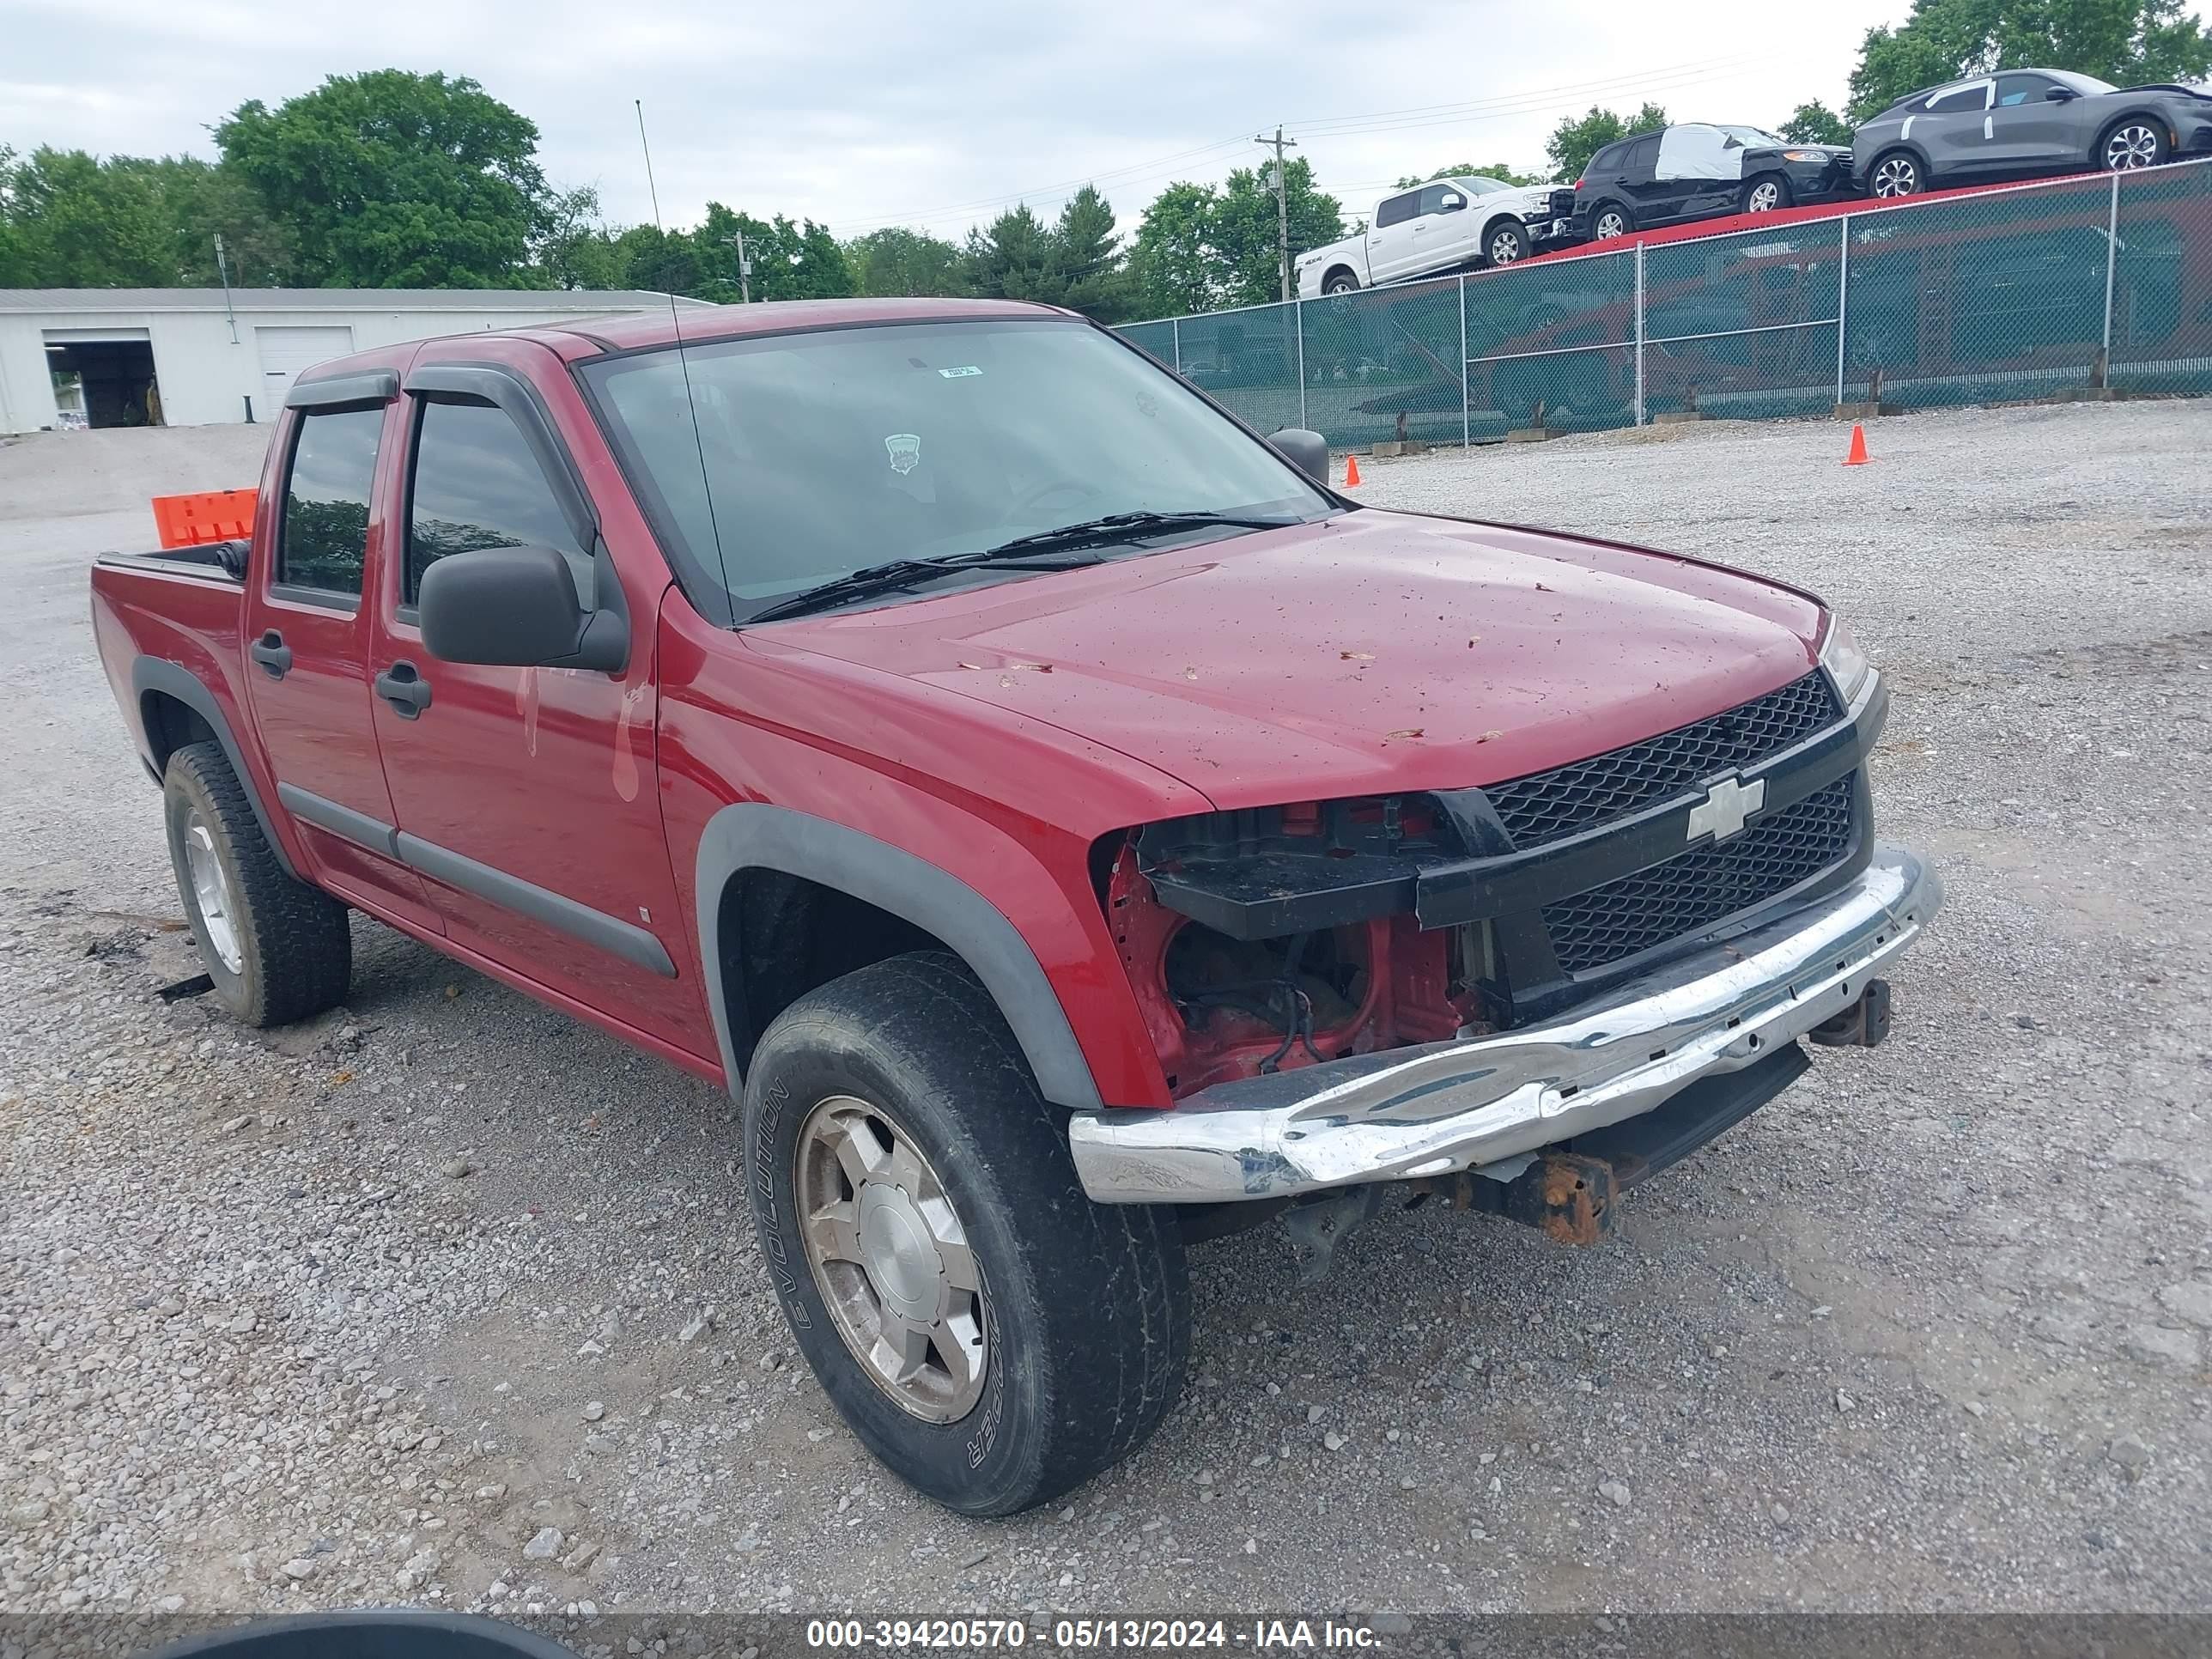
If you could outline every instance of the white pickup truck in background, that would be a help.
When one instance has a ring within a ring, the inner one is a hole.
[[[1299,254],[1295,261],[1299,296],[1311,298],[1429,276],[1467,266],[1509,264],[1565,227],[1554,219],[1552,185],[1514,186],[1482,176],[1438,179],[1388,196],[1376,204],[1364,233]]]

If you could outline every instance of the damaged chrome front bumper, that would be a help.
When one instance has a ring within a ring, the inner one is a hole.
[[[1756,1064],[1785,1044],[1853,1009],[1871,978],[1913,944],[1942,902],[1942,883],[1914,853],[1881,845],[1856,880],[1765,927],[1674,963],[1553,1022],[1504,1033],[1397,1049],[1210,1086],[1167,1109],[1078,1111],[1069,1126],[1074,1163],[1089,1196],[1101,1203],[1201,1203],[1279,1198],[1324,1188],[1441,1175],[1510,1158],[1652,1110],[1699,1079]]]

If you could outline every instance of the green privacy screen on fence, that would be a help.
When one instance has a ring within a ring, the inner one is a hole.
[[[1837,402],[1865,400],[1878,373],[1883,402],[1911,408],[2033,398],[2094,385],[2100,372],[2121,389],[2212,394],[2212,161],[1879,206],[1624,252],[1553,257],[1507,268],[1315,300],[1138,324],[1120,331],[1263,431],[1304,425],[1344,448],[1404,435],[1437,443],[1492,441],[1518,427],[1588,431],[1632,425],[1674,410],[1752,419],[1826,412]]]

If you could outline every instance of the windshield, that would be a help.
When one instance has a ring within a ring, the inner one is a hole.
[[[2086,95],[2100,95],[2118,90],[2113,84],[2094,76],[2073,71],[2051,70],[2051,78]]]
[[[1471,175],[1454,178],[1451,181],[1463,188],[1469,195],[1483,195],[1506,191],[1513,188],[1499,180],[1485,176]]]
[[[999,319],[819,330],[666,349],[583,366],[624,468],[662,539],[691,572],[721,586],[737,621],[799,592],[876,564],[980,551],[1021,536],[1119,513],[1220,513],[1291,520],[1322,517],[1336,508],[1287,463],[1232,424],[1151,360],[1086,325],[1049,319]]]
[[[1781,146],[1787,142],[1778,136],[1754,126],[1735,125],[1722,125],[1721,131],[1747,148],[1764,148]]]

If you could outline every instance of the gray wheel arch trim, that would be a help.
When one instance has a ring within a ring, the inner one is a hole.
[[[975,972],[1008,1022],[1047,1099],[1074,1109],[1097,1109],[1103,1103],[1057,995],[1020,932],[993,903],[957,878],[913,854],[833,821],[764,803],[735,803],[717,811],[702,832],[696,862],[696,908],[700,950],[721,1060],[733,1095],[743,1087],[731,1032],[719,936],[722,896],[731,878],[749,867],[774,870],[844,891],[926,930],[958,954]]]
[[[287,875],[300,878],[278,835],[221,706],[204,684],[187,669],[177,662],[140,655],[134,662],[131,672],[134,708],[150,751],[155,734],[143,731],[143,700],[148,692],[158,692],[175,698],[202,717],[212,730],[249,803],[273,857]]]

